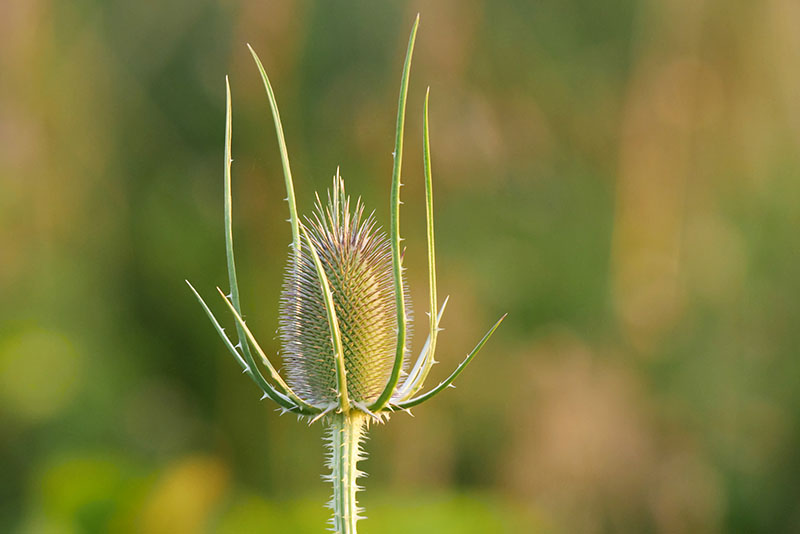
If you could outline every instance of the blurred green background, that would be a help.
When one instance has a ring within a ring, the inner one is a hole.
[[[506,322],[451,392],[370,432],[363,532],[556,533],[800,532],[800,246],[800,5],[795,1],[614,0],[342,2],[6,0],[0,4],[0,460],[0,531],[25,533],[160,532],[321,532],[327,515],[320,425],[306,426],[274,412],[232,361],[182,280],[188,278],[208,297],[226,283],[222,219],[224,76],[229,73],[233,89],[235,230],[244,309],[263,346],[275,355],[278,299],[290,232],[275,137],[263,88],[244,43],[258,50],[275,86],[287,135],[301,213],[310,211],[314,191],[324,189],[338,164],[351,192],[387,223],[396,96],[408,32],[418,10],[422,19],[411,76],[402,224],[416,316],[424,318],[426,289],[420,114],[425,87],[430,85],[440,295],[451,294],[432,383],[444,377],[501,312],[510,312]],[[426,328],[419,324],[413,346],[418,351]]]

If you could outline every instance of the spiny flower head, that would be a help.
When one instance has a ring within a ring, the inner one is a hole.
[[[377,226],[373,215],[363,218],[364,207],[359,198],[351,212],[351,198],[345,194],[344,182],[337,170],[325,206],[317,195],[313,216],[301,223],[319,257],[331,289],[342,342],[348,396],[354,403],[365,405],[375,401],[390,377],[395,355],[397,324],[390,240]],[[279,330],[288,385],[300,396],[317,405],[335,403],[338,398],[335,353],[330,332],[325,300],[310,247],[301,247],[299,253],[290,253],[280,303],[280,323]],[[407,286],[403,283],[407,319],[410,314]]]

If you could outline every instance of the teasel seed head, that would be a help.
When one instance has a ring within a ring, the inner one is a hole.
[[[314,215],[301,221],[297,213],[293,182],[282,124],[273,89],[262,63],[251,46],[250,51],[261,75],[275,126],[285,182],[292,233],[292,247],[287,266],[280,305],[279,329],[286,379],[276,369],[243,318],[233,251],[231,165],[232,118],[230,87],[226,77],[226,109],[224,185],[225,240],[228,269],[229,292],[219,291],[236,322],[235,337],[229,336],[199,293],[188,284],[230,354],[263,394],[261,398],[274,400],[282,413],[293,413],[312,423],[321,419],[365,415],[374,421],[385,421],[393,411],[409,411],[451,386],[504,320],[501,316],[448,377],[423,394],[423,385],[434,364],[440,321],[448,299],[439,304],[437,295],[433,221],[433,201],[427,92],[423,108],[423,163],[425,191],[428,269],[428,336],[413,364],[409,365],[411,310],[401,246],[399,218],[405,111],[411,60],[419,17],[412,26],[401,80],[393,157],[388,236],[378,228],[371,214],[366,219],[360,199],[352,207],[338,169],[324,207],[318,196]]]
[[[379,396],[389,378],[394,361],[397,335],[397,321],[390,240],[378,227],[372,214],[364,218],[364,207],[359,198],[354,204],[345,192],[344,182],[337,171],[325,205],[317,195],[314,213],[301,223],[321,260],[332,294],[341,336],[349,398],[355,403],[370,404]],[[335,355],[325,301],[310,247],[302,243],[298,250],[289,253],[280,303],[279,333],[288,385],[301,397],[318,406],[335,403],[337,398],[337,381]],[[402,281],[407,319],[410,323],[410,306],[407,284]],[[408,359],[407,350],[404,367]]]

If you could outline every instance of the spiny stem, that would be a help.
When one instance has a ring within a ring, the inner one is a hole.
[[[357,462],[365,457],[360,445],[364,437],[367,419],[366,415],[356,410],[351,410],[348,414],[338,413],[331,417],[327,438],[330,449],[330,455],[328,459],[328,466],[331,470],[329,478],[333,486],[333,496],[329,505],[333,510],[333,516],[331,520],[332,531],[338,534],[356,534],[356,522],[362,517],[358,514],[362,511],[357,505],[356,493],[360,488],[356,482],[359,476],[364,474],[356,468]]]

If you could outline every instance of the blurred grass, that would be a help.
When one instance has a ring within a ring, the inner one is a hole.
[[[800,257],[796,243],[800,222],[800,141],[798,5],[790,0],[750,3],[666,1],[410,2],[383,4],[182,0],[167,3],[12,1],[0,4],[0,297],[0,532],[248,531],[255,524],[281,532],[319,531],[325,519],[320,432],[267,410],[226,354],[182,283],[190,277],[204,293],[226,280],[222,228],[222,163],[224,74],[231,74],[234,108],[234,201],[243,308],[266,349],[275,354],[278,296],[289,237],[278,157],[266,102],[244,42],[258,50],[277,89],[302,213],[339,164],[349,187],[386,223],[396,89],[408,28],[417,10],[422,16],[409,93],[403,223],[413,300],[419,316],[426,294],[420,116],[424,88],[431,84],[431,123],[441,295],[453,295],[444,319],[437,379],[456,363],[495,316],[507,311],[510,318],[448,396],[370,432],[365,532],[789,532],[800,530],[800,358]]]

